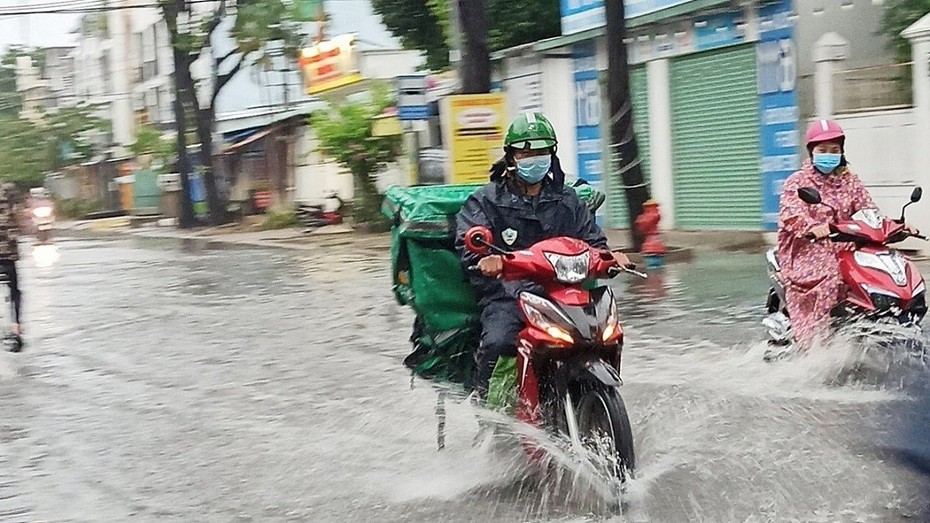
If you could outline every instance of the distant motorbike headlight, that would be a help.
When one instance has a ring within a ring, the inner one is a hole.
[[[578,255],[573,256],[561,255],[553,253],[545,253],[545,256],[552,266],[556,274],[556,279],[561,282],[567,284],[575,284],[583,282],[588,276],[590,261],[590,255],[588,250]]]
[[[52,214],[52,208],[49,206],[43,206],[35,208],[32,212],[35,217],[41,219],[49,218]]]

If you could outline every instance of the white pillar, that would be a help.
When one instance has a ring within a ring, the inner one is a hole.
[[[672,133],[670,84],[670,63],[667,58],[647,62],[647,72],[649,123],[650,163],[652,198],[658,202],[662,216],[661,227],[664,230],[674,229],[675,223]]]
[[[105,86],[113,89],[111,116],[113,140],[118,146],[117,155],[128,154],[127,146],[132,143],[134,131],[134,116],[133,112],[130,75],[132,74],[131,53],[131,31],[130,10],[113,10],[108,13],[108,26],[110,33],[110,69],[112,81],[112,86]]]
[[[823,35],[815,44],[813,54],[813,60],[815,64],[815,111],[818,118],[828,119],[832,118],[834,110],[833,87],[833,77],[838,62],[845,60],[848,54],[849,42],[836,33],[831,32]]]
[[[913,99],[917,139],[915,143],[920,144],[930,144],[930,12],[922,18],[902,32],[901,35],[909,40],[912,47],[912,81]],[[930,201],[930,197],[926,197],[923,201],[908,208],[908,221],[924,232],[930,231]],[[930,165],[930,148],[918,146],[914,151],[915,157],[915,166],[925,166]],[[924,242],[920,242],[919,246],[924,254],[930,252],[930,247]],[[917,180],[926,180],[926,176],[920,173],[914,173]],[[925,194],[929,194],[930,187],[924,186]]]

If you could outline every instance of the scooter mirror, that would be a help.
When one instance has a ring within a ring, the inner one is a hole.
[[[822,203],[821,195],[816,189],[809,187],[803,187],[798,189],[798,195],[801,200],[808,204],[814,205]]]
[[[911,194],[910,199],[911,203],[916,203],[920,201],[922,196],[922,188],[918,186],[914,188],[912,193]]]
[[[485,255],[490,252],[493,239],[492,233],[487,227],[481,226],[476,226],[469,229],[464,236],[464,243],[469,252],[481,255]]]

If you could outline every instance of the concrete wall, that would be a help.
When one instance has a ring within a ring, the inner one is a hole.
[[[894,63],[894,54],[885,47],[888,38],[876,34],[885,8],[884,3],[876,0],[795,0],[795,6],[799,16],[797,24],[797,39],[799,63],[798,74],[802,76],[811,74],[815,71],[810,52],[814,47],[814,43],[825,33],[836,32],[850,42],[849,55],[841,68],[855,68]]]
[[[296,140],[295,163],[295,185],[294,196],[296,201],[311,202],[323,199],[329,191],[335,191],[344,199],[352,199],[353,191],[353,181],[351,175],[343,170],[338,164],[325,158],[317,151],[318,142],[308,133]]]
[[[847,133],[846,149],[851,168],[868,188],[875,202],[883,213],[889,216],[899,216],[901,208],[908,200],[913,187],[923,185],[924,189],[930,191],[930,184],[925,169],[920,163],[918,152],[928,144],[917,144],[916,119],[913,109],[872,112],[836,116],[837,120]],[[923,231],[930,231],[930,195],[923,201],[908,208],[908,221]],[[911,239],[901,245],[906,248],[921,248],[926,246],[918,240]]]

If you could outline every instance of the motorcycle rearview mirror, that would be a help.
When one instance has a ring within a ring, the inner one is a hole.
[[[812,205],[821,204],[822,200],[820,193],[815,189],[811,187],[803,187],[798,189],[798,195],[801,200],[808,204]]]
[[[908,206],[912,204],[920,201],[922,197],[922,189],[919,185],[913,189],[913,190],[910,196],[910,201],[902,207],[902,212],[899,221],[903,223],[905,219],[905,211]]]
[[[464,236],[464,242],[467,250],[475,254],[482,255],[486,255],[492,252],[507,257],[512,256],[510,252],[497,246],[493,245],[493,236],[491,232],[487,227],[481,226],[476,226],[469,229]]]

